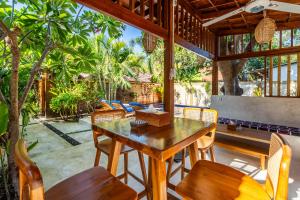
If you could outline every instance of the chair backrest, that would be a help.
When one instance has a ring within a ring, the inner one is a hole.
[[[91,114],[91,120],[92,124],[99,123],[97,122],[111,121],[116,119],[120,119],[125,118],[125,114],[126,114],[124,110],[118,109],[117,110],[101,111],[96,111],[92,113]],[[93,135],[95,146],[97,146],[98,142],[98,137],[101,136],[101,133],[97,131],[93,130]]]
[[[23,139],[19,139],[16,144],[15,149],[15,161],[18,167],[19,171],[19,190],[20,200],[44,200],[44,188],[41,174],[38,168],[34,162],[29,158],[25,144]]]
[[[218,114],[217,110],[213,109],[203,108],[184,108],[183,111],[184,118],[187,118],[196,120],[205,121],[218,124],[217,123],[218,119]],[[215,135],[215,129],[210,133],[212,133],[212,137],[216,136]]]
[[[279,134],[273,133],[271,137],[271,141],[270,146],[268,164],[267,171],[266,190],[272,199],[277,200],[286,200],[288,197],[288,187],[289,171],[292,153],[290,148],[284,139]]]

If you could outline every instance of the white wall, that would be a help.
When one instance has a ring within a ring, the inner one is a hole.
[[[256,122],[269,123],[277,125],[296,127],[300,128],[300,98],[283,98],[261,97],[256,97],[234,96],[212,96],[211,107],[217,109],[219,112],[219,116],[228,118],[246,120]]]

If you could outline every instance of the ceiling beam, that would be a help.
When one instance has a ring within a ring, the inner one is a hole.
[[[254,32],[256,25],[252,25],[248,27],[250,28],[239,28],[223,30],[221,29],[217,32],[215,33],[219,36],[231,35],[244,34]],[[300,28],[300,21],[294,21],[296,22],[278,23],[277,24],[277,30],[284,30],[291,29]]]
[[[175,42],[179,45],[199,55],[210,59],[214,59],[215,56],[212,54],[206,51],[191,43],[183,39],[177,35],[175,35]]]
[[[300,51],[300,46],[296,46],[298,47],[293,47],[278,49],[262,51],[254,52],[249,52],[236,55],[232,55],[224,56],[217,57],[217,61],[235,60],[246,58],[258,57],[271,56],[286,55],[290,54],[299,53]]]

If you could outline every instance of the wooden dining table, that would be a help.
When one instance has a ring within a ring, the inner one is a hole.
[[[149,156],[149,159],[151,163],[151,177],[153,197],[154,200],[167,200],[167,188],[166,165],[166,161],[184,148],[188,147],[190,155],[191,167],[195,164],[199,158],[198,151],[197,140],[202,136],[210,132],[216,128],[216,124],[212,123],[182,118],[174,118],[169,125],[162,127],[156,127],[148,125],[140,128],[132,128],[129,122],[134,120],[134,118],[127,118],[123,119],[120,119],[107,122],[100,122],[92,125],[94,130],[98,131],[112,139],[113,143],[109,157],[107,169],[115,176],[117,175],[117,170],[120,153],[122,145],[126,145]]]

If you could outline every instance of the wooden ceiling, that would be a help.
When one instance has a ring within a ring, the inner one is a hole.
[[[185,0],[193,9],[196,14],[205,22],[232,11],[247,4],[251,0]],[[251,13],[244,12],[234,16],[212,25],[208,27],[210,30],[218,35],[223,35],[245,33],[250,32],[254,30],[256,26],[263,17],[263,12],[255,14]],[[278,29],[286,29],[300,27],[300,14],[295,14],[276,11],[267,10],[267,15],[272,18],[276,20],[276,22]],[[278,1],[297,4],[300,4],[300,0],[278,0]]]

